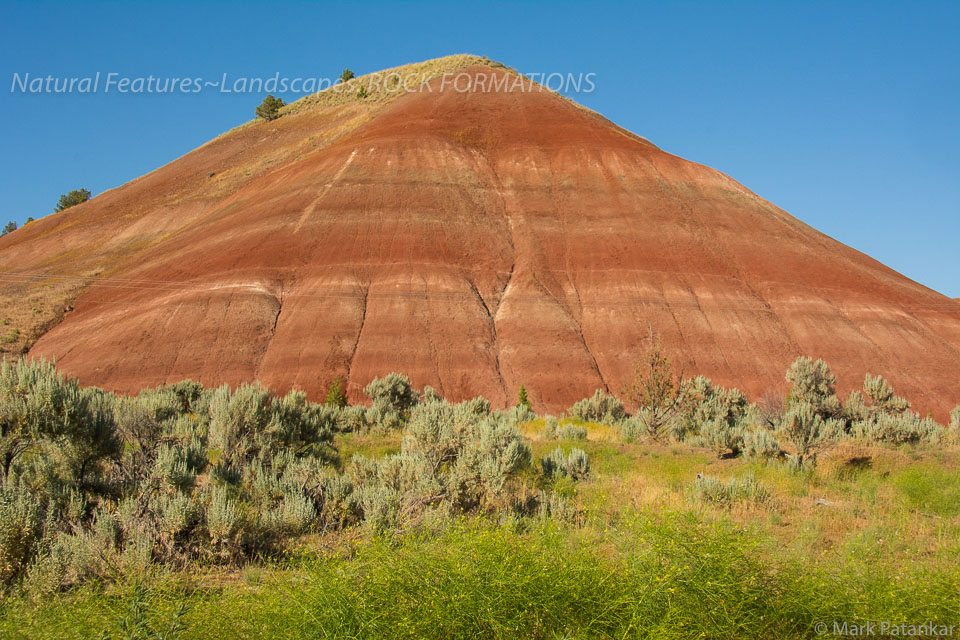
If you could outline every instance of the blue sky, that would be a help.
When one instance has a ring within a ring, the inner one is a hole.
[[[0,193],[0,223],[50,214],[60,193],[82,186],[99,193],[158,167],[248,119],[262,95],[226,94],[212,90],[193,95],[29,94],[11,92],[13,74],[72,76],[114,73],[136,76],[221,78],[247,76],[332,77],[345,67],[361,73],[454,53],[486,55],[525,72],[596,73],[596,91],[572,97],[668,151],[721,170],[809,224],[949,296],[960,294],[960,2],[926,3],[841,2],[667,3],[444,3],[63,3],[36,1],[0,4]]]

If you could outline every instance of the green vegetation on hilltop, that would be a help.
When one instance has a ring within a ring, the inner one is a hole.
[[[329,107],[353,102],[359,99],[366,103],[375,104],[383,104],[403,95],[408,91],[420,91],[422,86],[445,74],[455,74],[477,65],[503,69],[512,73],[516,72],[499,63],[492,61],[487,57],[462,54],[457,54],[383,70],[365,75],[357,76],[348,69],[343,72],[337,84],[318,92],[304,97],[288,105],[281,110],[281,114],[295,113],[317,106]],[[357,95],[363,89],[362,97]]]

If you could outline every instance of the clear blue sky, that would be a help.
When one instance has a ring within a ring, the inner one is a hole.
[[[523,71],[596,72],[597,91],[574,98],[672,153],[715,167],[815,227],[947,295],[960,297],[960,2],[924,3],[843,2],[751,3],[495,4],[419,3],[341,4],[305,3],[60,3],[38,1],[0,4],[0,166],[0,222],[49,214],[59,194],[82,185],[98,193],[156,168],[252,117],[259,96],[204,91],[198,95],[28,95],[10,92],[13,74],[80,76],[113,72],[134,76],[247,76],[330,77],[348,66],[358,74],[453,53],[486,55]]]

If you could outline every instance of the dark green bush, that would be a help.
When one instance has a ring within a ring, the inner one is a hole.
[[[326,396],[325,403],[329,406],[339,408],[343,408],[347,406],[347,399],[342,387],[343,382],[341,378],[337,377],[331,382]]]
[[[266,121],[271,121],[280,117],[280,109],[285,106],[285,101],[270,94],[265,97],[261,104],[256,107],[255,112],[256,117]]]
[[[528,393],[524,385],[521,385],[518,392],[518,402],[517,406],[530,410],[531,408],[531,404],[528,397]]]
[[[72,190],[66,194],[61,195],[55,207],[55,213],[61,212],[68,208],[84,202],[90,199],[92,194],[89,190],[81,188],[82,189]]]

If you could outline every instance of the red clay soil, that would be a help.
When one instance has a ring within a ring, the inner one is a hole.
[[[713,169],[671,155],[596,115],[546,91],[442,92],[435,81],[435,91],[408,94],[383,107],[362,112],[367,120],[320,149],[307,154],[308,136],[333,130],[332,119],[356,116],[362,105],[319,109],[241,128],[145,177],[0,242],[0,272],[48,272],[49,256],[96,255],[101,272],[76,300],[74,310],[34,344],[29,354],[51,358],[82,382],[124,392],[190,377],[209,385],[257,380],[281,392],[297,386],[319,400],[332,377],[343,376],[353,401],[373,377],[397,370],[453,399],[483,395],[499,406],[512,404],[522,383],[537,409],[558,412],[599,388],[618,392],[626,383],[652,329],[689,376],[698,373],[758,396],[770,389],[783,389],[785,368],[799,354],[825,358],[847,390],[860,385],[866,372],[882,374],[919,409],[942,419],[960,400],[960,305],[807,226]],[[197,186],[233,171],[218,193]],[[242,161],[260,168],[237,176]],[[70,263],[61,257],[53,266],[66,274]],[[269,156],[275,160],[265,168],[254,160]]]

